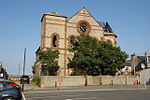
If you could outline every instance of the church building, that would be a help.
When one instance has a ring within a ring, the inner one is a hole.
[[[71,74],[71,69],[67,67],[68,61],[68,57],[71,57],[73,54],[69,52],[69,48],[71,47],[70,42],[70,38],[76,38],[80,36],[80,34],[88,34],[94,38],[100,41],[106,41],[112,43],[113,46],[116,46],[116,39],[117,37],[108,23],[108,22],[103,23],[99,22],[88,12],[86,8],[82,8],[82,9],[72,16],[73,17],[67,18],[67,17],[56,12],[54,12],[43,14],[41,21],[41,44],[38,50],[45,50],[48,48],[50,48],[55,49],[59,51],[58,65],[60,66],[61,74],[62,76],[66,76]],[[35,68],[35,75],[37,76],[41,76],[42,74],[41,65],[39,59],[38,61],[38,57],[36,57]]]

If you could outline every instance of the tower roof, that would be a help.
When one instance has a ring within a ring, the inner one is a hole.
[[[46,15],[51,16],[60,17],[67,18],[67,17],[63,15],[56,12],[52,12],[44,14],[43,15],[41,19],[41,23],[42,21],[44,16]]]
[[[56,12],[49,12],[51,13],[46,13],[46,15],[54,16],[59,17],[67,17],[63,15]]]

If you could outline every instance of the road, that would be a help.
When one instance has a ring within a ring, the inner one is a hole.
[[[26,92],[24,93],[25,95],[26,100],[150,100],[150,89],[139,89],[135,90],[106,90],[104,91],[100,90],[102,91],[95,90],[97,91],[91,90],[93,91],[87,90],[89,91],[60,91],[62,90],[58,91],[45,91],[40,93],[40,91],[36,90],[38,91],[30,92]]]

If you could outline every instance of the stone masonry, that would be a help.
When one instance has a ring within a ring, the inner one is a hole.
[[[72,70],[67,67],[68,61],[68,57],[72,57],[74,55],[67,50],[71,47],[70,40],[71,37],[77,38],[81,34],[88,34],[94,38],[100,41],[107,41],[111,43],[112,43],[113,46],[116,46],[116,39],[117,37],[113,31],[107,30],[107,29],[111,29],[109,25],[106,26],[108,27],[106,28],[100,23],[88,12],[86,8],[82,8],[81,10],[76,13],[76,14],[69,18],[66,18],[68,17],[62,15],[55,12],[47,13],[48,14],[43,14],[41,21],[41,44],[38,50],[45,50],[48,48],[59,50],[60,55],[59,53],[58,65],[59,65],[61,70],[62,70],[61,76],[66,76],[71,74]],[[35,75],[37,76],[41,76],[41,66],[40,62],[37,56],[35,64]],[[106,23],[107,24],[108,24],[108,22]]]

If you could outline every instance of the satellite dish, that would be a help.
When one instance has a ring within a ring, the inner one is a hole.
[[[143,68],[144,70],[145,66],[142,62],[141,64],[141,68]]]

